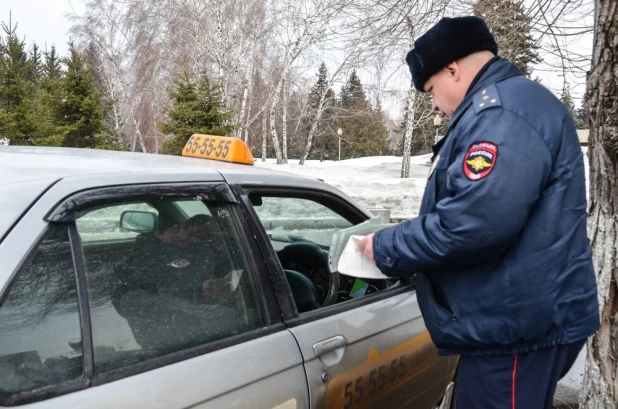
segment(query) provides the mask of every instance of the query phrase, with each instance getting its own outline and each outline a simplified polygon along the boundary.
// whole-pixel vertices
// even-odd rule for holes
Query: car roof
[[[3,177],[0,184],[13,183],[46,178],[62,178],[77,175],[92,175],[104,173],[145,172],[167,172],[177,170],[216,174],[227,169],[243,169],[248,172],[256,172],[254,167],[211,160],[168,155],[144,153],[73,148],[22,147],[8,146],[0,148],[0,161],[3,171]]]
[[[96,187],[111,181],[122,183],[128,172],[134,175],[147,175],[151,178],[174,179],[174,174],[183,175],[192,174],[211,181],[226,181],[231,184],[248,185],[289,186],[328,191],[349,201],[361,208],[356,202],[338,189],[319,180],[285,172],[247,165],[230,163],[206,159],[157,154],[75,148],[0,146],[0,207],[7,210],[0,217],[0,238],[29,206],[52,185],[62,179],[75,179],[86,180],[89,186]]]

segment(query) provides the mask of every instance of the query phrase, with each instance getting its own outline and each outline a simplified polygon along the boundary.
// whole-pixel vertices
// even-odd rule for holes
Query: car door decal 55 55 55
[[[438,361],[437,352],[431,340],[428,331],[381,354],[375,347],[371,350],[367,359],[364,363],[336,377],[329,382],[327,394],[327,407],[334,409],[356,409],[364,406],[391,391],[411,378],[416,376]]]

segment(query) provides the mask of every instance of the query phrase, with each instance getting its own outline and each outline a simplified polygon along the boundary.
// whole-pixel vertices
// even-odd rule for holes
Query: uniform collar
[[[495,56],[482,67],[473,80],[469,88],[463,101],[458,107],[449,121],[449,124],[446,136],[433,146],[432,148],[434,155],[434,159],[446,141],[451,131],[456,125],[472,103],[474,95],[481,89],[489,84],[496,83],[514,76],[522,75],[518,67],[509,61],[500,57]]]

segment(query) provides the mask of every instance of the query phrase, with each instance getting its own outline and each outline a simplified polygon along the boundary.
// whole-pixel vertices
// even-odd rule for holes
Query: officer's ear
[[[456,61],[447,65],[444,69],[446,72],[448,77],[454,79],[455,81],[459,81],[461,77],[461,68],[457,61]]]

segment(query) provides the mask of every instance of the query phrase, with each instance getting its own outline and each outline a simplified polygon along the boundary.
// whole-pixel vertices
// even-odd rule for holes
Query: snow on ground
[[[392,217],[401,218],[411,218],[417,215],[420,205],[429,170],[429,162],[431,155],[411,157],[410,172],[410,178],[404,179],[400,178],[402,158],[393,156],[368,157],[338,161],[326,161],[312,160],[306,161],[304,166],[299,165],[298,160],[289,160],[289,164],[277,165],[275,159],[267,159],[266,163],[258,159],[255,165],[300,175],[322,179],[326,182],[339,188],[356,200],[367,209],[390,209]]]

